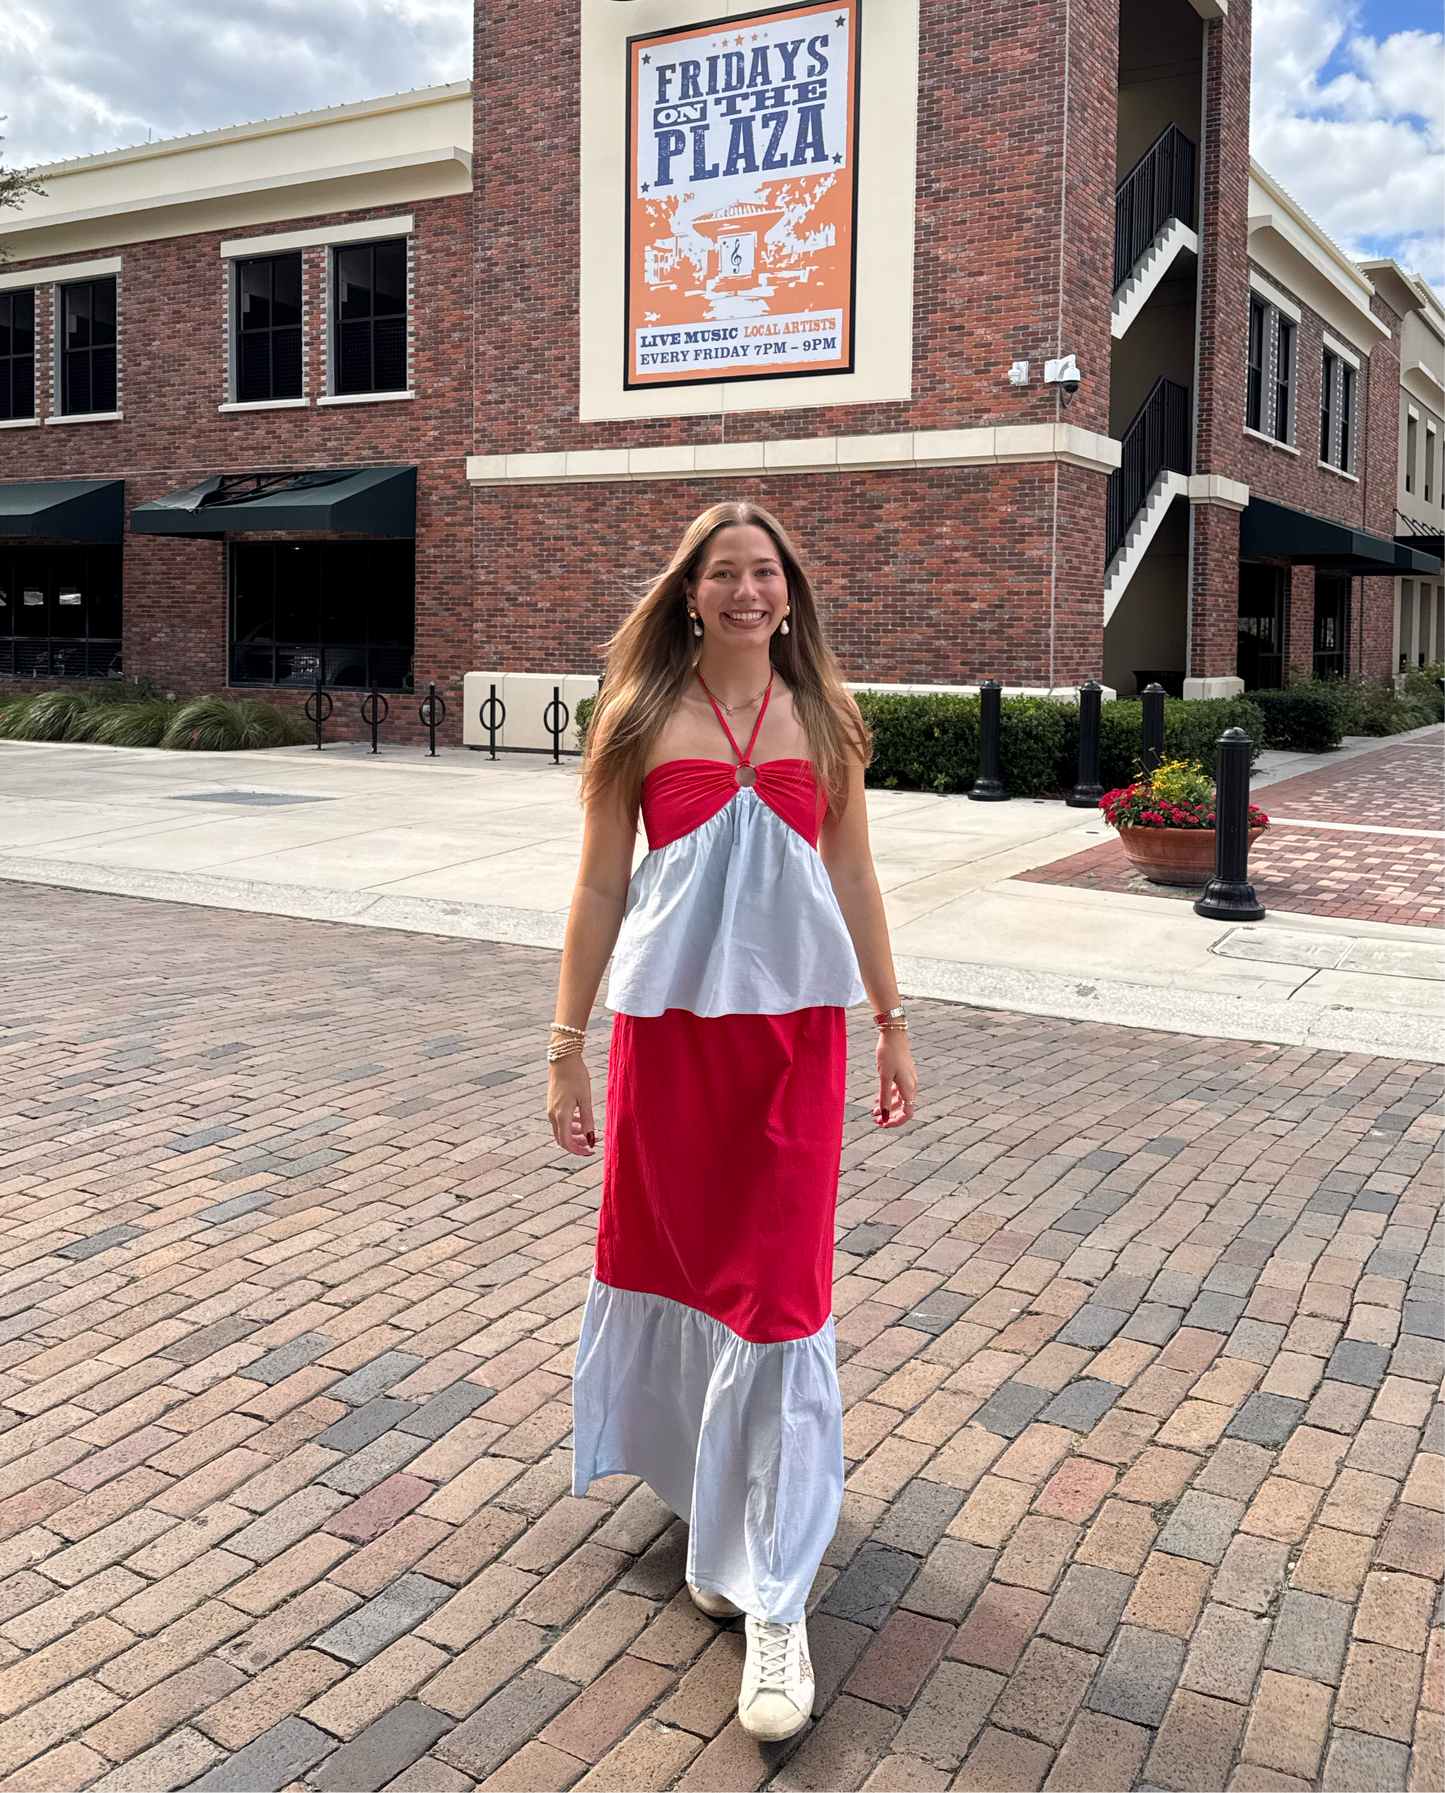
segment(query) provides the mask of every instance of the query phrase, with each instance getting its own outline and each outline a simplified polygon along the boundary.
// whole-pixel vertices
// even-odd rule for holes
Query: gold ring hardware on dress
[[[744,788],[749,788],[755,785],[757,780],[757,772],[751,765],[741,764],[735,768],[734,776],[737,785]]]

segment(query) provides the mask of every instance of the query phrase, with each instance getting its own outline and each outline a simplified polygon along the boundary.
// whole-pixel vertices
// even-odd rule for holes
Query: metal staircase
[[[1197,252],[1198,240],[1195,230],[1196,145],[1171,122],[1116,188],[1116,204],[1111,333],[1116,339],[1123,336],[1149,296],[1181,251]]]
[[[1187,495],[1189,462],[1189,392],[1184,386],[1160,376],[1121,437],[1121,464],[1108,479],[1106,522],[1106,558],[1104,619],[1107,624],[1175,496]]]

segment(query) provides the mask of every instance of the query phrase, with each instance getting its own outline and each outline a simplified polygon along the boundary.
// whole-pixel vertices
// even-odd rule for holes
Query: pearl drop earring
[[[787,618],[789,613],[785,612],[784,616],[780,624],[779,632],[783,635],[787,635],[791,632]]]
[[[703,634],[703,629],[698,612],[690,612],[693,629],[693,633],[696,638],[701,638]]]

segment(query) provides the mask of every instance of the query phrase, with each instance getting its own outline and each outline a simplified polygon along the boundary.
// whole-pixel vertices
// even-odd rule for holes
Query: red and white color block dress
[[[743,752],[717,713],[739,762],[699,759],[669,761],[646,776],[640,804],[650,850],[634,875],[614,958],[607,1005],[616,1011],[609,1062],[603,1187],[595,1267],[578,1350],[574,1387],[574,1492],[611,1473],[639,1475],[690,1527],[687,1579],[763,1620],[797,1622],[837,1520],[843,1485],[842,1426],[831,1307],[834,1220],[845,1092],[845,1008],[865,999],[854,950],[816,846],[825,804],[809,760],[749,761],[767,703]]]

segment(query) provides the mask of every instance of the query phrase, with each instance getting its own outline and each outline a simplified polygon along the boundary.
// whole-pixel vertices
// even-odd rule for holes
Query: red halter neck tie
[[[721,708],[698,671],[698,681],[705,693],[739,763],[733,772],[736,785],[745,788],[753,786],[757,780],[757,772],[750,762],[750,757],[769,704],[773,679],[771,672],[768,687],[765,691],[759,713],[745,750],[739,748]]]

